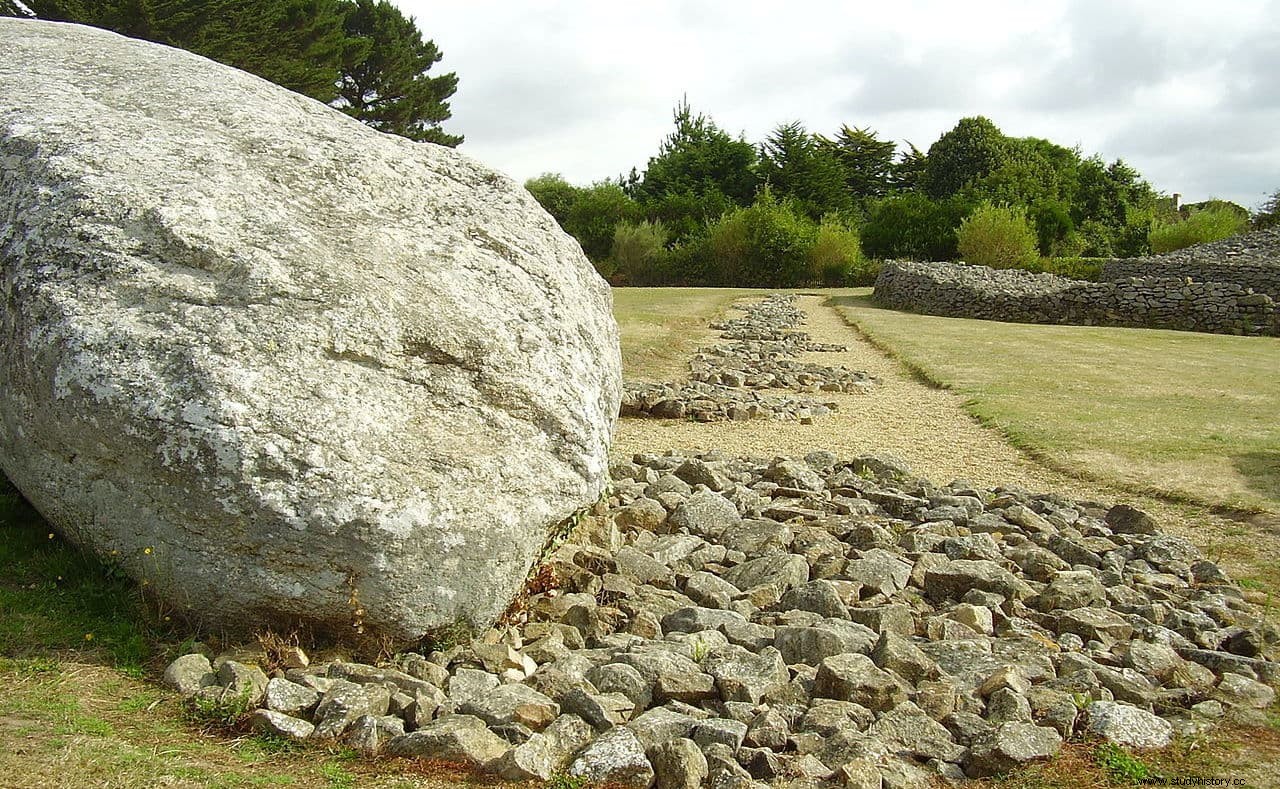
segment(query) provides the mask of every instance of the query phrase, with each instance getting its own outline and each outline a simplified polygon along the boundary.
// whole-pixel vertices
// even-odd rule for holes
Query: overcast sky
[[[1181,193],[1185,203],[1219,196],[1253,208],[1280,186],[1280,0],[1015,2],[850,2],[722,0],[678,0],[626,3],[580,0],[518,2],[394,0],[445,53],[436,69],[460,75],[448,131],[467,135],[461,150],[520,179],[552,171],[580,184],[642,168],[672,127],[671,110],[683,95],[722,128],[758,143],[777,124],[801,119],[810,131],[832,134],[843,123],[874,128],[882,138],[913,142],[923,150],[964,116],[984,114],[1011,136],[1036,136],[1135,165],[1159,191]]]

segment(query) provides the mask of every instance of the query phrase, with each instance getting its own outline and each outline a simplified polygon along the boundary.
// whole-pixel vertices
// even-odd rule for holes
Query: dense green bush
[[[1012,207],[983,204],[973,211],[962,223],[957,233],[958,251],[965,262],[997,268],[1027,268],[1039,263],[1038,240],[1024,209]]]
[[[804,284],[810,279],[809,254],[817,234],[817,226],[797,211],[789,201],[776,199],[768,188],[763,188],[751,206],[727,214],[708,229],[709,250],[714,258],[711,264],[721,280],[718,284],[738,286],[792,287]]]
[[[855,229],[833,217],[824,217],[817,229],[809,254],[810,279],[830,287],[855,284],[862,285],[871,283],[866,281],[868,268],[863,260],[859,236]]]
[[[661,221],[652,222],[645,220],[639,222],[624,221],[618,224],[614,232],[611,259],[615,284],[630,285],[651,285],[666,282],[667,276],[665,269],[668,233]]]
[[[1148,235],[1151,251],[1156,254],[1162,254],[1194,245],[1223,239],[1243,232],[1248,226],[1248,220],[1228,208],[1215,207],[1193,212],[1181,221],[1159,221],[1153,224]]]
[[[959,196],[936,201],[918,193],[908,193],[878,201],[872,206],[866,222],[861,231],[863,251],[869,256],[885,259],[943,260],[954,259],[957,253],[955,232],[972,205]]]
[[[707,226],[725,213],[737,207],[723,192],[713,186],[707,186],[700,195],[689,191],[668,193],[644,202],[644,211],[650,220],[661,221],[667,229],[671,240],[676,243],[682,243],[697,236],[705,234]]]
[[[560,173],[544,173],[536,177],[526,180],[524,187],[555,220],[563,226],[566,222],[570,210],[576,201],[580,190],[566,181]]]
[[[562,227],[578,240],[588,258],[599,267],[608,260],[613,244],[614,230],[620,222],[641,219],[640,208],[615,182],[603,181],[589,187],[578,189],[576,198],[570,207]]]

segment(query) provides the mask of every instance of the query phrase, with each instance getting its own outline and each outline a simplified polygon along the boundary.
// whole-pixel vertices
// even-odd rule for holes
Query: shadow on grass
[[[1280,451],[1258,451],[1231,456],[1232,462],[1235,468],[1245,480],[1250,490],[1268,499],[1274,508],[1280,509]]]
[[[0,656],[16,659],[72,650],[102,658],[107,663],[133,676],[141,675],[157,651],[157,643],[173,637],[175,631],[150,609],[140,587],[113,566],[66,542],[4,477],[0,477],[0,613]]]
[[[863,295],[853,295],[835,296],[829,297],[828,302],[831,306],[836,307],[882,308],[873,301],[871,293]]]

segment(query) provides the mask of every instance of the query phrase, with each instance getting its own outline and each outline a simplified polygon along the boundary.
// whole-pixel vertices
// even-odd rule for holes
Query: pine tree
[[[457,147],[464,137],[445,133],[439,125],[452,116],[447,99],[457,90],[458,78],[454,72],[432,77],[426,73],[443,56],[432,40],[423,41],[422,35],[412,18],[407,18],[387,0],[356,0],[342,3],[346,11],[345,32],[348,38],[365,44],[357,55],[342,67],[335,105],[350,115],[379,130],[417,140]]]
[[[792,198],[804,212],[816,219],[827,213],[848,211],[853,205],[845,184],[846,173],[842,164],[829,147],[823,146],[815,136],[808,133],[798,120],[775,128],[761,147],[760,175],[778,195]]]
[[[855,201],[881,197],[891,190],[896,145],[893,141],[879,140],[875,132],[867,128],[852,128],[846,124],[841,129],[834,140],[823,137],[817,137],[819,144],[837,158],[844,167],[846,187]]]
[[[704,114],[694,115],[686,98],[677,106],[673,114],[676,129],[661,143],[657,157],[651,157],[636,191],[646,202],[658,201],[665,197],[678,195],[724,197],[741,206],[751,205],[755,195],[757,182],[755,173],[756,153],[754,146],[742,138],[733,139]]]

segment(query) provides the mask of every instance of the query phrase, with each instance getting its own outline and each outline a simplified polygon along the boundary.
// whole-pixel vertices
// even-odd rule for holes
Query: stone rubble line
[[[402,654],[385,668],[339,660],[309,664],[301,652],[270,678],[244,655],[185,655],[168,667],[164,680],[185,695],[220,701],[248,695],[254,728],[290,738],[342,741],[367,753],[467,762],[508,780],[547,779],[558,773],[634,787],[911,787],[995,775],[1053,755],[1065,739],[1087,735],[1132,748],[1158,748],[1227,720],[1260,726],[1280,672],[1272,657],[1278,634],[1221,569],[1182,538],[1161,534],[1151,516],[1123,504],[1110,507],[1009,488],[981,489],[961,480],[938,488],[891,459],[869,456],[842,463],[825,451],[797,459],[758,460],[720,455],[640,455],[612,467],[612,495],[546,563],[562,587],[527,596],[516,625],[494,628],[469,644],[423,654]]]
[[[702,422],[764,418],[809,422],[838,408],[835,403],[760,394],[760,390],[787,389],[801,393],[840,392],[867,393],[879,382],[867,373],[842,366],[798,362],[795,358],[805,352],[843,352],[847,346],[813,342],[806,333],[794,330],[805,320],[793,294],[772,294],[765,299],[747,306],[743,317],[710,325],[732,342],[698,350],[690,364],[689,382],[644,383],[625,382],[620,416],[678,419],[688,418]]]

